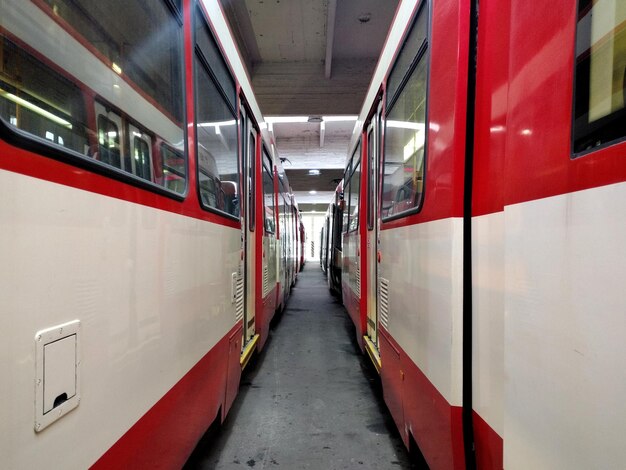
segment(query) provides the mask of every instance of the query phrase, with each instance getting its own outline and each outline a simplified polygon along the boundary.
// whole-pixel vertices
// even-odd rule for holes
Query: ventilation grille
[[[237,277],[235,293],[236,321],[242,320],[244,313],[244,281],[243,276],[240,271]]]
[[[379,283],[379,297],[380,323],[388,330],[389,314],[389,281],[383,278],[380,278]]]
[[[361,278],[360,267],[357,263],[356,272],[356,293],[358,298],[362,297],[361,296]]]
[[[263,268],[263,297],[264,297],[268,294],[269,288],[269,268],[266,264]]]

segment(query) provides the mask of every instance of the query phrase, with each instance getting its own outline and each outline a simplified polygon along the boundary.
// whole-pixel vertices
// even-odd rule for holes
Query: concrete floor
[[[263,352],[250,363],[244,372],[238,396],[224,424],[212,428],[202,439],[187,463],[185,469],[321,469],[404,469],[413,468],[397,430],[383,401],[378,377],[368,358],[361,354],[356,343],[354,328],[342,305],[330,293],[318,264],[310,262],[300,274],[287,308],[273,329]]]

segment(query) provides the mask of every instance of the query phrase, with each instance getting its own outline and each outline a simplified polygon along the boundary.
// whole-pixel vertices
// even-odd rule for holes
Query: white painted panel
[[[231,302],[230,275],[237,271],[240,255],[240,230],[226,227],[0,170],[0,308],[5,322],[11,325],[11,334],[3,336],[0,348],[0,403],[0,452],[3,468],[87,468],[118,439],[222,338],[235,325],[235,305]],[[81,320],[81,405],[63,418],[36,435],[33,429],[35,352],[32,339],[38,330],[74,319]]]
[[[506,469],[622,469],[626,460],[626,408],[623,403],[626,392],[626,290],[624,286],[626,275],[626,184],[618,184],[516,205],[505,208],[506,241],[505,246],[506,277],[505,328],[505,392],[504,461]]]
[[[504,213],[501,212],[472,218],[472,260],[473,292],[473,336],[472,353],[473,393],[472,398],[473,408],[502,438],[504,429],[503,417],[504,397],[504,229]]]
[[[380,275],[389,281],[389,330],[393,337],[451,405],[460,406],[462,398],[462,218],[441,220],[389,230],[384,230],[380,233],[382,260],[380,266]]]

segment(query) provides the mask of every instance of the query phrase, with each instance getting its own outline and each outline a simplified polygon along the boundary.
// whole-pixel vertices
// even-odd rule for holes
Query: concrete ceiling
[[[283,165],[302,211],[324,211],[332,196],[335,185],[329,182],[342,176],[355,117],[359,112],[399,0],[220,0],[251,78],[256,98],[263,114],[272,123],[271,127],[279,156],[286,159]],[[355,116],[351,120],[333,121],[331,116],[350,116]],[[320,169],[320,176],[308,175],[308,169]],[[323,122],[307,122],[308,117],[323,117]]]

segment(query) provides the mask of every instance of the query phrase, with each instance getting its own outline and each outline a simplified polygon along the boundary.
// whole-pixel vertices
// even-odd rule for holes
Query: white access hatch
[[[79,330],[80,322],[77,320],[63,324],[37,332],[35,336],[36,348],[35,411],[35,431],[40,431],[78,406],[79,399]]]

